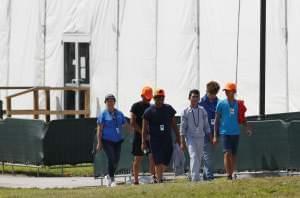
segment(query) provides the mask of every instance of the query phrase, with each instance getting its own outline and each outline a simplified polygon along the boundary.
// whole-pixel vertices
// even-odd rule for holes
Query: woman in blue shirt
[[[116,99],[114,95],[110,94],[105,97],[106,109],[102,112],[100,114],[97,119],[97,135],[98,139],[97,150],[100,151],[102,147],[108,159],[108,176],[105,177],[107,186],[115,186],[114,177],[115,172],[118,166],[121,150],[121,145],[124,139],[121,132],[122,127],[126,124],[126,119],[122,112],[115,108]]]

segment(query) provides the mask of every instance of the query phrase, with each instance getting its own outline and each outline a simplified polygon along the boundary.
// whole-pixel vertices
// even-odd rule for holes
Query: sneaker
[[[111,179],[107,174],[104,178],[106,186],[109,187],[110,187],[112,183]]]
[[[233,180],[232,175],[228,175],[227,178],[227,180],[232,180],[232,178]]]
[[[154,184],[158,183],[158,180],[156,176],[154,176],[152,177],[153,181]]]
[[[113,181],[113,183],[112,181],[110,187],[116,187],[117,186],[116,182]]]

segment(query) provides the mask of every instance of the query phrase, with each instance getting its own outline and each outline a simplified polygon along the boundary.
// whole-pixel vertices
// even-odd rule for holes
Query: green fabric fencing
[[[0,121],[0,162],[7,162],[40,165],[50,165],[73,164],[94,162],[95,168],[95,175],[103,175],[106,171],[107,164],[106,157],[103,151],[92,155],[96,143],[95,138],[96,119],[91,119],[80,119],[52,121],[48,124],[40,120],[8,119]],[[280,120],[266,120],[264,121],[251,121],[250,124],[253,129],[253,136],[248,137],[242,128],[238,154],[238,170],[268,170],[291,169],[300,169],[300,160],[298,152],[300,151],[300,144],[297,143],[300,141],[300,121],[284,122]],[[133,137],[133,133],[128,131],[124,131],[125,140],[122,146],[121,160],[119,166],[119,172],[128,172],[131,168],[133,158],[131,151]],[[223,169],[223,155],[220,142],[215,148],[213,154],[215,169]],[[148,161],[145,157],[142,166],[141,171],[148,172]],[[188,156],[186,160],[187,168],[189,163]]]
[[[5,162],[15,163],[30,164],[37,165],[42,164],[44,156],[43,149],[43,139],[45,135],[46,131],[46,127],[45,122],[38,120],[14,119],[6,119],[0,122],[0,161]]]
[[[133,137],[133,132],[129,131],[124,128],[122,132],[124,138],[124,142],[122,144],[120,159],[120,160],[117,172],[122,173],[122,172],[127,173],[131,170],[132,160],[133,162],[133,157],[131,153]],[[95,177],[102,176],[107,173],[107,158],[103,150],[103,148],[100,152],[95,152],[94,161],[94,173]],[[95,135],[94,142],[94,150],[95,150],[97,143],[97,138]]]
[[[296,121],[292,121],[289,126],[288,129],[288,133],[289,151],[289,168],[292,169],[299,169],[300,167],[300,153],[299,155],[300,149],[300,143],[299,145],[300,139],[300,120]]]

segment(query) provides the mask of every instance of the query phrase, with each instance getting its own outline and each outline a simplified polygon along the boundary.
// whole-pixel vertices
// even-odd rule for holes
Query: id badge
[[[235,112],[234,108],[230,108],[230,114],[233,115],[235,114]]]
[[[214,125],[215,123],[215,119],[211,119],[211,125]]]
[[[119,128],[116,128],[117,134],[120,134],[120,132]]]
[[[196,129],[196,133],[198,133],[199,135],[200,131],[200,127],[197,127]]]
[[[162,131],[162,133],[165,129],[164,125],[160,125],[160,131]]]

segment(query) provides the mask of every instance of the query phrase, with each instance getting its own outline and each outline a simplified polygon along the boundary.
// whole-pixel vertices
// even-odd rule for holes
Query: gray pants
[[[196,138],[198,137],[187,137],[186,140],[188,150],[190,158],[190,168],[191,180],[194,181],[200,181],[201,179],[200,174],[201,162],[203,154],[204,144],[204,137]]]

